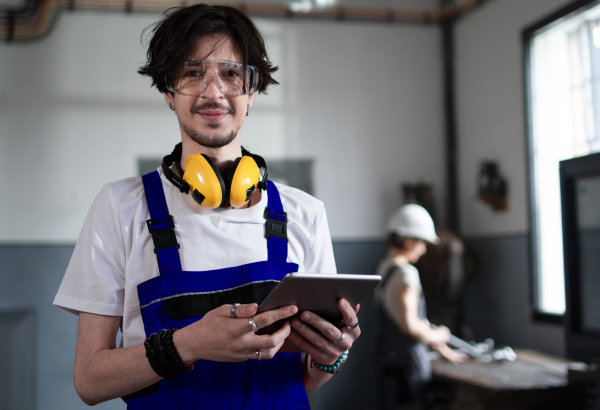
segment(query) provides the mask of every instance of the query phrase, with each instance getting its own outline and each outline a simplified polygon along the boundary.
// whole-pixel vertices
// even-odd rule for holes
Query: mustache
[[[201,104],[196,104],[191,107],[190,110],[191,113],[195,113],[206,110],[217,110],[225,112],[234,116],[237,110],[233,107],[228,107],[221,104],[217,102],[212,101],[208,101]]]

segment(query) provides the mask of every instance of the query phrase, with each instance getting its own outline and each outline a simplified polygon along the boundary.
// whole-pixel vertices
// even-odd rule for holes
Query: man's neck
[[[188,157],[194,153],[205,154],[211,159],[221,174],[226,173],[234,160],[241,156],[241,147],[239,135],[230,143],[226,146],[218,148],[211,148],[203,146],[188,138],[182,138],[182,155],[180,163],[182,171],[185,170],[185,164]]]
[[[403,249],[396,247],[391,247],[388,251],[387,259],[393,259],[399,264],[403,264],[408,262],[408,257],[407,252]]]

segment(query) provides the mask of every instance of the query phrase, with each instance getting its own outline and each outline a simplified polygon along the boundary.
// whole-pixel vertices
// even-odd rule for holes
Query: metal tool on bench
[[[494,343],[493,339],[487,339],[482,343],[467,342],[451,334],[449,339],[448,344],[453,346],[472,357],[485,363],[507,361],[512,361],[516,360],[517,356],[513,349],[508,346],[506,346],[500,349],[494,349]]]

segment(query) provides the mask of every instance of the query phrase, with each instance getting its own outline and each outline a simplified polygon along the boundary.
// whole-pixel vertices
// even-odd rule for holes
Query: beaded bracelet
[[[333,365],[327,366],[317,362],[313,359],[311,360],[311,364],[318,368],[318,369],[327,373],[334,374],[339,372],[346,361],[349,354],[349,352],[347,349],[337,360]]]
[[[172,339],[173,333],[178,329],[172,329],[168,330],[164,329],[160,332],[151,334],[145,341],[144,344],[146,351],[146,355],[153,370],[161,377],[169,377],[182,372],[189,372],[193,370],[193,365],[187,366],[182,362],[181,358],[176,349]]]

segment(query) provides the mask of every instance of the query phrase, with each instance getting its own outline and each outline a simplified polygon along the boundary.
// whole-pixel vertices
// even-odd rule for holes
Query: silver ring
[[[262,352],[259,350],[257,350],[256,352],[257,358],[257,360],[260,360],[258,361],[262,360]]]
[[[345,336],[344,332],[342,331],[341,330],[341,335],[339,339],[335,340],[334,343],[338,344],[342,342],[344,340]]]
[[[249,323],[251,327],[253,332],[257,332],[259,330],[253,318],[250,318],[249,321]]]
[[[240,303],[236,303],[232,305],[230,313],[232,318],[237,318],[236,313],[235,313],[237,308],[242,305]]]
[[[351,325],[345,325],[350,329],[356,329],[354,328],[358,327],[359,323],[357,319],[357,322],[355,324]]]

